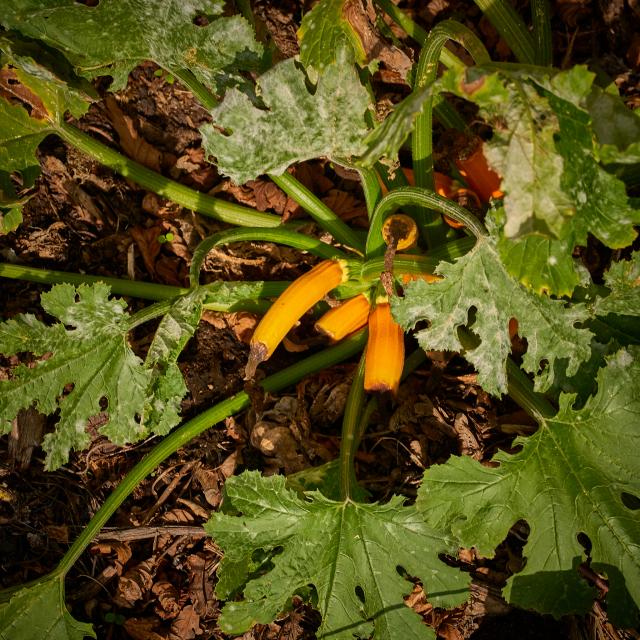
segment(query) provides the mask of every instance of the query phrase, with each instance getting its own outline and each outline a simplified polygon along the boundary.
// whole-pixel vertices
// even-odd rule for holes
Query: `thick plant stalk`
[[[407,205],[417,205],[437,211],[463,224],[474,236],[479,237],[487,234],[483,224],[470,212],[444,197],[429,190],[416,187],[401,187],[390,193],[381,200],[374,213],[370,226],[366,247],[366,254],[368,258],[379,256],[383,254],[386,246],[382,235],[382,229],[385,219],[396,210]]]
[[[508,0],[473,0],[497,30],[513,52],[519,62],[532,64],[536,64],[536,51],[533,40],[523,20]]]
[[[76,285],[87,284],[92,284],[100,282],[107,284],[114,294],[131,296],[149,300],[166,300],[188,293],[189,289],[175,286],[129,280],[111,277],[82,274],[3,263],[0,263],[0,277],[25,280],[32,282],[47,284],[54,284],[67,283]]]
[[[352,249],[358,253],[362,254],[364,249],[361,237],[347,225],[317,197],[290,174],[286,172],[279,176],[270,174],[269,176],[286,194],[292,198],[325,230],[332,234],[337,241]]]
[[[238,226],[263,227],[278,227],[281,223],[281,217],[271,214],[257,212],[252,209],[209,196],[173,181],[139,164],[96,140],[68,123],[62,123],[54,129],[64,140],[118,173],[132,180],[141,186],[171,200],[184,207],[218,220]]]
[[[489,54],[475,34],[461,24],[451,20],[445,20],[431,30],[422,50],[416,70],[416,78],[413,90],[423,90],[436,82],[438,61],[445,43],[449,40],[453,40],[466,48],[477,64],[490,62]],[[432,146],[432,124],[433,98],[429,97],[425,102],[421,114],[417,117],[412,138],[412,158],[416,186],[427,189],[434,189]],[[417,220],[428,246],[436,246],[444,241],[446,229],[439,215],[424,209],[421,220]]]

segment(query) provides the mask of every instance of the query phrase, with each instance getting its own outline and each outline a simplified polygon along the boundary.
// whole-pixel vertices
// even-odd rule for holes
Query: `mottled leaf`
[[[604,316],[608,314],[614,314],[634,316],[640,316],[640,252],[634,252],[630,260],[622,260],[618,262],[614,262],[604,276],[606,287],[611,291],[607,296],[598,298],[593,307],[595,314],[599,316]]]
[[[310,66],[316,73],[322,73],[326,67],[336,62],[337,52],[346,46],[350,47],[358,64],[365,65],[367,61],[365,50],[358,34],[344,14],[345,7],[351,0],[320,0],[303,18],[298,33],[298,38],[300,42],[300,60],[308,71]]]
[[[240,185],[264,173],[280,175],[294,162],[325,156],[336,160],[347,159],[364,151],[363,139],[366,134],[365,113],[369,107],[369,96],[360,83],[356,70],[350,62],[341,57],[336,63],[328,66],[320,77],[316,87],[310,88],[306,76],[293,59],[283,61],[259,78],[256,89],[258,95],[264,104],[264,108],[254,105],[244,93],[236,90],[228,91],[222,103],[212,111],[213,124],[202,127],[203,144],[207,153],[214,157],[219,169]]]
[[[261,50],[248,23],[241,16],[221,17],[224,3],[214,0],[103,0],[93,7],[70,0],[4,0],[0,16],[0,23],[7,28],[14,29],[26,36],[37,39],[63,53],[79,73],[89,78],[105,75],[114,77],[113,89],[123,88],[132,69],[145,60],[152,60],[170,72],[178,73],[186,68],[214,92],[230,83],[237,70],[257,68]]]
[[[103,413],[109,420],[100,431],[116,444],[135,442],[158,429],[164,433],[168,427],[166,421],[156,425],[145,418],[146,407],[153,406],[157,412],[163,406],[175,404],[176,378],[157,386],[152,369],[144,365],[131,349],[126,338],[131,324],[123,301],[109,298],[109,287],[100,283],[91,286],[57,285],[40,298],[44,310],[59,321],[47,326],[30,314],[20,315],[0,325],[0,352],[6,355],[23,352],[44,356],[31,367],[20,365],[13,370],[11,378],[0,382],[0,429],[6,434],[19,410],[33,406],[44,414],[60,413],[55,431],[45,436],[43,447],[47,453],[47,469],[54,469],[65,463],[71,450],[85,448],[90,439],[86,429],[89,419]],[[169,391],[171,395],[167,397],[159,394]]]

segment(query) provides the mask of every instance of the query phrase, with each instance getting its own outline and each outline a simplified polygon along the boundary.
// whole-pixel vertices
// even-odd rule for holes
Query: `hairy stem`
[[[390,193],[381,200],[376,209],[372,218],[366,245],[366,258],[377,257],[383,254],[386,246],[382,235],[382,229],[385,219],[399,208],[409,205],[415,205],[434,210],[447,216],[463,224],[474,236],[479,237],[487,234],[483,224],[470,212],[449,200],[429,190],[416,187],[401,187]]]
[[[475,4],[480,8],[502,37],[520,62],[529,63],[534,63],[536,59],[536,51],[533,40],[523,20],[508,0],[474,0]]]
[[[135,281],[111,277],[81,274],[4,263],[0,263],[0,276],[12,279],[18,279],[45,284],[55,284],[68,283],[74,285],[104,283],[110,287],[112,293],[156,301],[170,299],[188,293],[189,289],[175,286]]]
[[[465,47],[477,64],[489,62],[490,58],[486,48],[468,28],[452,20],[445,20],[431,30],[421,52],[416,71],[414,90],[423,90],[435,83],[440,54],[446,42],[452,40]],[[433,105],[433,97],[429,97],[425,102],[421,114],[417,117],[412,138],[412,154],[415,182],[417,187],[434,190],[433,167],[432,117]],[[429,247],[443,243],[447,230],[439,215],[424,209],[421,214],[421,219],[416,220]]]
[[[316,196],[294,177],[286,172],[279,176],[269,174],[270,178],[289,196],[295,200],[322,228],[330,233],[339,242],[362,254],[364,247],[361,238],[348,226]]]
[[[238,226],[265,227],[278,227],[281,222],[280,217],[272,214],[257,212],[249,208],[206,195],[167,178],[141,165],[103,144],[71,125],[63,123],[56,127],[56,131],[64,140],[118,173],[132,180],[141,186],[171,200],[184,207],[209,217]]]
[[[363,353],[353,379],[348,396],[343,419],[339,461],[340,475],[340,485],[341,499],[347,500],[352,498],[356,482],[354,466],[354,459],[360,440],[361,421],[365,400],[364,382],[365,354]]]

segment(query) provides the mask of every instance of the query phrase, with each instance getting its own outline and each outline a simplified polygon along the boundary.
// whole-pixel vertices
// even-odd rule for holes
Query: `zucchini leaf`
[[[614,262],[604,276],[605,284],[610,293],[605,297],[599,297],[593,306],[594,314],[600,316],[605,316],[609,314],[614,314],[640,317],[640,252],[634,252],[630,260],[622,260],[618,262]]]
[[[325,156],[339,161],[361,153],[365,149],[363,139],[367,132],[365,113],[370,105],[368,93],[360,83],[357,71],[344,51],[336,63],[327,66],[315,87],[309,87],[307,76],[293,59],[282,61],[258,79],[256,93],[264,104],[264,108],[254,105],[244,93],[234,89],[228,91],[220,105],[212,111],[213,123],[202,127],[203,145],[207,154],[213,156],[220,171],[240,185],[265,173],[280,175],[294,162]]]
[[[300,59],[307,71],[314,70],[314,81],[318,74],[323,72],[326,67],[336,62],[337,52],[347,46],[352,50],[356,63],[365,67],[367,63],[367,55],[359,35],[345,15],[346,5],[351,4],[350,0],[320,0],[303,18],[297,35],[300,42]]]
[[[218,597],[231,599],[224,607],[218,624],[226,634],[241,634],[256,623],[269,623],[283,611],[294,594],[313,586],[322,620],[317,637],[339,640],[373,636],[378,640],[415,640],[433,638],[434,634],[404,602],[403,598],[411,592],[413,584],[409,577],[420,578],[434,606],[452,606],[466,600],[469,577],[445,564],[437,556],[441,553],[455,553],[457,548],[443,530],[428,528],[414,506],[403,506],[403,498],[396,496],[388,504],[367,504],[330,500],[318,492],[309,493],[306,500],[286,487],[284,476],[263,477],[257,472],[246,472],[240,476],[229,478],[225,486],[225,509],[239,515],[214,514],[204,528],[226,552],[219,569]],[[237,589],[244,594],[240,601],[234,597]],[[258,556],[264,558],[259,567],[255,564]]]
[[[465,351],[457,333],[459,327],[467,326],[479,339],[479,345],[463,354],[478,372],[478,381],[487,392],[498,395],[507,392],[506,360],[511,350],[508,328],[510,317],[518,319],[519,335],[528,340],[528,348],[523,358],[523,368],[536,376],[536,389],[543,390],[552,385],[555,359],[567,359],[567,376],[575,374],[580,364],[590,358],[591,332],[576,325],[587,320],[590,314],[584,305],[567,303],[537,294],[524,286],[506,270],[497,249],[495,236],[478,238],[473,250],[452,264],[441,262],[435,272],[444,279],[429,284],[421,280],[409,283],[405,289],[405,297],[392,300],[393,315],[405,330],[412,329],[419,321],[429,321],[430,326],[415,333],[419,343],[425,350]],[[542,369],[543,361],[548,364]]]
[[[40,0],[3,0],[0,22],[6,29],[14,29],[63,53],[79,74],[87,78],[108,75],[113,77],[113,91],[125,88],[129,72],[144,60],[152,60],[168,71],[177,74],[186,69],[215,93],[229,84],[242,82],[238,70],[258,68],[261,50],[248,23],[241,16],[221,17],[224,3],[212,0],[102,0],[94,8],[71,0],[44,3]]]
[[[500,251],[509,270],[536,289],[558,295],[570,293],[580,280],[579,272],[572,273],[570,256],[575,246],[586,244],[588,234],[592,234],[610,248],[628,247],[637,235],[633,227],[640,221],[640,211],[631,207],[624,183],[599,164],[598,132],[604,127],[591,118],[598,111],[590,103],[591,95],[601,90],[592,88],[594,75],[581,65],[561,72],[533,68],[488,65],[460,71],[452,70],[444,75],[438,86],[478,104],[481,114],[493,129],[493,136],[485,145],[485,152],[491,165],[502,177],[501,189],[504,193],[504,237],[500,244]],[[540,247],[539,241],[523,242],[534,235],[549,240],[548,252],[552,260],[542,272],[534,254]],[[618,110],[625,108],[618,98]],[[617,100],[614,95],[606,100]]]
[[[82,640],[87,637],[97,638],[91,624],[78,621],[66,609],[64,594],[64,575],[53,575],[45,578],[32,585],[13,592],[6,599],[6,592],[0,592],[0,639],[5,640],[65,640]]]
[[[0,432],[7,433],[19,410],[33,406],[44,414],[60,413],[55,431],[45,436],[43,447],[47,454],[46,467],[53,470],[65,463],[71,450],[85,448],[91,439],[87,431],[88,420],[101,416],[109,420],[99,431],[118,445],[137,441],[152,434],[164,434],[178,422],[179,403],[186,389],[174,361],[199,320],[200,299],[204,294],[195,293],[179,299],[161,324],[145,365],[131,350],[126,336],[131,326],[124,300],[109,299],[109,286],[99,283],[92,286],[57,285],[41,297],[42,308],[59,322],[47,326],[30,314],[20,315],[0,325],[0,352],[7,355],[26,352],[45,357],[30,367],[21,364],[13,370],[11,379],[0,381]]]
[[[576,396],[562,394],[558,415],[540,421],[539,431],[527,438],[518,438],[514,444],[523,448],[514,455],[501,451],[493,459],[497,466],[485,466],[468,457],[457,457],[426,471],[416,504],[433,527],[447,523],[464,546],[475,546],[480,553],[490,555],[517,521],[526,520],[531,530],[524,551],[527,563],[521,572],[510,578],[505,589],[505,597],[517,606],[559,616],[589,610],[594,594],[576,571],[576,565],[586,560],[587,555],[577,536],[581,533],[588,535],[591,567],[609,579],[608,611],[613,621],[625,627],[638,625],[637,608],[640,603],[640,477],[637,457],[640,441],[640,351],[636,346],[610,356],[607,366],[598,373],[598,391],[579,411],[572,406]]]

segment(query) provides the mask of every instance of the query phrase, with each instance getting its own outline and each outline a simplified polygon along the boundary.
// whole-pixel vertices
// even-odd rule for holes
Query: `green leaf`
[[[298,33],[298,38],[300,42],[300,59],[309,74],[309,66],[315,71],[315,80],[318,73],[322,73],[326,67],[336,62],[337,52],[347,46],[352,50],[356,62],[363,67],[367,62],[367,56],[359,36],[349,21],[345,17],[344,12],[349,0],[321,0],[303,18]]]
[[[58,0],[44,3],[40,0],[5,0],[0,21],[7,28],[16,30],[26,36],[39,40],[63,53],[80,74],[88,78],[110,74],[114,79],[112,90],[124,89],[129,72],[144,60],[152,60],[170,72],[179,75],[181,70],[187,69],[214,92],[237,79],[237,70],[257,68],[262,50],[247,22],[241,16],[221,17],[224,3],[213,0],[132,0],[123,3],[119,0],[101,0],[95,8],[71,0]],[[194,23],[200,16],[207,26],[199,26]]]
[[[590,317],[584,305],[567,305],[562,301],[539,295],[521,285],[506,269],[501,260],[493,237],[481,237],[470,252],[452,264],[441,262],[435,272],[444,278],[430,285],[423,280],[411,282],[406,286],[404,298],[392,300],[393,315],[406,331],[421,321],[429,320],[430,326],[417,332],[416,336],[423,349],[460,352],[464,350],[457,333],[458,327],[467,326],[479,337],[480,345],[464,354],[478,371],[478,381],[485,390],[493,394],[501,394],[507,391],[506,361],[511,349],[508,326],[511,317],[518,319],[519,335],[527,339],[529,347],[523,358],[523,369],[538,375],[543,361],[549,363],[536,380],[536,389],[543,390],[553,382],[553,362],[560,357],[568,360],[567,374],[573,376],[582,361],[589,360],[591,332],[574,326]]]
[[[198,287],[188,294],[177,299],[169,310],[163,317],[156,331],[145,361],[145,366],[153,369],[153,378],[148,391],[144,414],[141,423],[151,425],[155,434],[164,435],[180,422],[181,402],[188,390],[181,372],[176,363],[179,356],[189,340],[194,334],[202,315],[203,301],[208,292],[203,288]]]
[[[498,249],[504,266],[508,272],[523,284],[539,294],[548,294],[558,296],[570,296],[574,290],[581,282],[576,263],[567,244],[563,242],[539,235],[531,234],[514,240],[501,236],[498,241]]]
[[[502,176],[501,190],[505,193],[504,202],[506,213],[505,235],[515,237],[534,231],[559,236],[563,226],[573,213],[572,204],[561,184],[563,161],[555,148],[554,136],[559,128],[558,122],[546,99],[538,94],[536,87],[518,77],[506,76],[501,72],[489,73],[480,67],[450,71],[442,79],[442,87],[478,104],[482,115],[493,127],[493,137],[485,146],[485,154],[493,169]]]
[[[613,620],[626,627],[638,624],[637,613],[629,597],[640,605],[640,512],[637,507],[640,490],[637,456],[640,444],[640,352],[636,347],[618,352],[598,374],[598,393],[579,410],[572,408],[574,396],[562,395],[559,413],[553,418],[542,420],[538,432],[529,438],[518,438],[514,444],[523,448],[513,456],[502,451],[493,458],[499,466],[487,467],[469,458],[451,458],[446,464],[429,468],[419,491],[418,507],[433,526],[448,522],[463,545],[476,547],[482,554],[491,554],[518,520],[526,520],[531,529],[524,553],[527,561],[524,570],[510,578],[505,591],[507,599],[514,604],[559,616],[572,612],[584,612],[590,607],[593,594],[575,570],[576,565],[587,558],[578,538],[579,533],[588,535],[593,569],[609,578],[608,610]]]
[[[8,355],[23,352],[50,356],[37,362],[32,368],[22,365],[13,370],[11,380],[0,381],[0,430],[6,434],[19,410],[33,406],[45,415],[60,411],[56,431],[45,436],[43,447],[47,453],[46,468],[55,469],[67,461],[71,449],[83,449],[90,442],[86,427],[89,419],[103,413],[110,420],[100,431],[117,445],[141,440],[155,430],[156,425],[144,421],[145,407],[151,405],[159,409],[162,402],[170,402],[175,393],[167,399],[158,395],[152,370],[145,367],[129,346],[127,336],[130,324],[123,300],[108,299],[109,286],[99,283],[92,286],[57,285],[41,297],[42,308],[60,322],[47,326],[29,314],[19,316],[0,325],[0,352]],[[166,423],[160,423],[157,428],[163,433],[167,428]],[[166,384],[159,389],[166,391]]]
[[[98,94],[88,82],[76,76],[66,60],[58,54],[47,50],[37,43],[20,38],[17,34],[10,32],[0,36],[0,45],[2,65],[11,64],[16,78],[22,86],[15,94],[16,98],[31,105],[31,117],[45,119],[52,123],[60,123],[68,110],[76,119],[85,114],[91,101],[98,98]],[[5,93],[11,94],[13,88],[11,83],[4,82]],[[3,74],[11,74],[4,68]]]
[[[20,40],[15,34],[1,34],[0,39],[0,206],[7,209],[0,221],[0,233],[8,233],[22,221],[20,208],[29,197],[18,197],[9,175],[19,171],[22,179],[22,193],[33,185],[40,172],[39,162],[36,157],[37,147],[46,136],[55,131],[55,126],[61,122],[67,110],[78,118],[85,113],[95,92],[88,84],[84,85],[74,80],[63,62],[34,44]],[[36,62],[33,56],[39,54],[43,62]]]
[[[68,640],[82,640],[86,637],[97,638],[91,624],[81,622],[72,617],[66,607],[64,599],[64,575],[54,575],[36,583],[32,586],[23,588],[12,593],[9,600],[5,601],[0,591],[0,640],[6,640]]]
[[[40,167],[35,154],[39,144],[53,129],[52,125],[45,120],[31,117],[23,107],[11,104],[2,98],[0,93],[0,171],[7,175],[14,171],[34,173]],[[11,197],[10,193],[5,196],[3,188],[3,200]],[[6,178],[2,183],[8,183]]]
[[[402,600],[412,590],[412,582],[402,577],[408,574],[421,580],[434,606],[452,606],[466,599],[468,577],[440,561],[437,554],[455,551],[445,533],[425,526],[414,507],[403,507],[403,498],[395,497],[385,505],[331,501],[315,491],[305,500],[286,488],[283,476],[262,477],[256,472],[247,472],[226,482],[226,501],[240,516],[214,514],[205,529],[226,552],[219,571],[226,585],[244,585],[243,600],[227,602],[218,624],[225,633],[240,634],[253,624],[272,622],[285,607],[292,594],[314,585],[322,622],[317,634],[319,638],[346,639],[375,636],[377,640],[434,638],[433,633]],[[259,551],[268,554],[258,573],[248,574],[256,569],[256,558]]]
[[[240,185],[264,173],[282,174],[294,162],[325,156],[338,161],[362,153],[365,149],[363,139],[367,132],[364,115],[369,107],[369,95],[360,83],[355,67],[343,57],[326,68],[314,89],[309,89],[306,76],[293,59],[284,60],[258,79],[256,91],[266,108],[256,107],[245,94],[237,90],[229,90],[220,105],[212,111],[213,123],[202,127],[203,145],[207,154],[215,157],[218,168]]]
[[[598,298],[593,307],[594,313],[599,316],[604,316],[611,313],[621,315],[640,316],[640,252],[634,252],[629,260],[622,260],[618,262],[614,262],[604,276],[606,286],[610,291],[609,295]]]
[[[571,274],[569,257],[575,246],[585,244],[590,233],[612,248],[621,248],[630,244],[637,235],[632,226],[640,221],[640,212],[631,206],[623,182],[599,165],[595,143],[596,131],[602,124],[594,124],[587,106],[594,77],[585,67],[577,66],[566,72],[538,69],[491,65],[486,68],[475,67],[463,72],[450,71],[443,77],[440,86],[480,105],[480,114],[493,126],[493,136],[485,145],[485,152],[492,167],[501,174],[505,216],[504,235],[513,242],[535,236],[558,242],[550,249],[566,255],[553,254],[556,259],[554,266],[541,272],[536,264],[528,262],[532,254],[526,243],[518,247],[502,245],[503,254],[513,273],[517,272],[539,290],[545,289],[556,294],[565,294],[576,284],[579,274]],[[513,262],[526,254],[526,259],[516,269]]]
[[[593,91],[589,96],[586,103],[593,124],[593,128],[599,147],[600,160],[604,163],[616,163],[631,164],[640,163],[640,115],[626,106],[619,96],[594,86]]]

